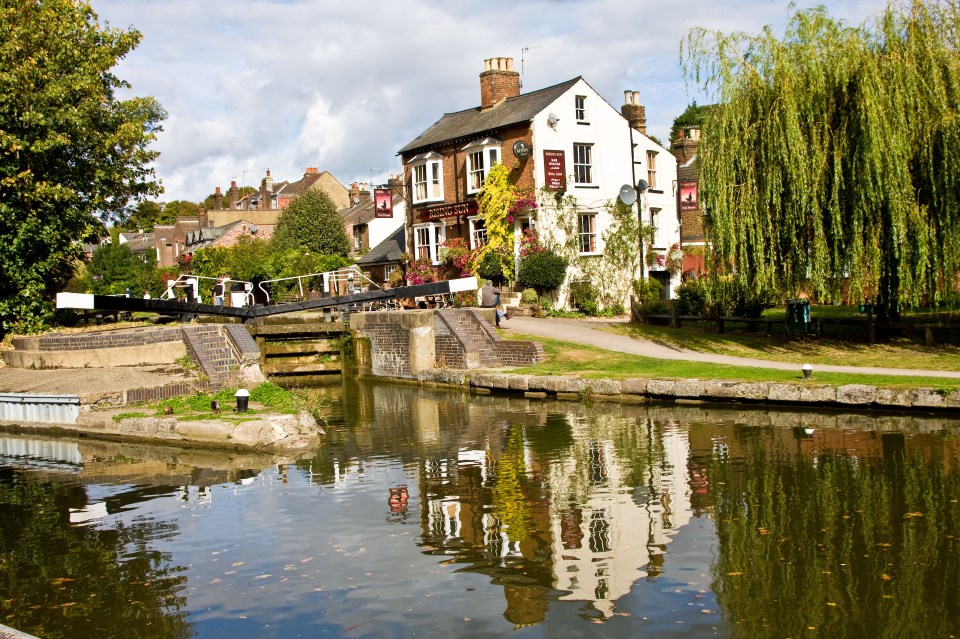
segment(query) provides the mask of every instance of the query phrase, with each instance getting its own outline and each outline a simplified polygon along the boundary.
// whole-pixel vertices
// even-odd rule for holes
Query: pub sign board
[[[387,188],[374,188],[375,218],[393,218],[392,199],[391,189]]]
[[[563,150],[544,150],[544,161],[545,183],[547,189],[558,191],[566,191],[565,174],[565,158]]]
[[[695,181],[685,181],[680,183],[679,189],[680,211],[693,211],[698,210],[699,206],[698,201],[698,183]]]
[[[425,222],[451,217],[467,216],[476,214],[478,210],[478,203],[474,200],[469,200],[465,202],[460,202],[436,206],[421,210],[419,213],[421,220]]]

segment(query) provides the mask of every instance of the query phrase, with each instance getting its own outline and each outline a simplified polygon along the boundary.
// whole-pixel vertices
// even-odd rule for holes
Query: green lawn
[[[937,345],[930,348],[907,339],[898,339],[872,345],[866,342],[866,330],[859,327],[847,327],[851,340],[843,340],[829,337],[819,338],[812,336],[787,339],[780,333],[781,327],[775,327],[774,334],[769,337],[765,336],[762,330],[751,332],[745,329],[728,330],[722,335],[716,333],[714,323],[694,323],[684,323],[682,329],[651,325],[627,324],[605,327],[608,330],[672,347],[703,352],[798,364],[845,365],[933,370],[960,371],[960,350],[957,346]],[[814,318],[841,318],[861,315],[851,307],[813,306],[811,314]],[[767,310],[763,317],[784,321],[784,309]],[[918,315],[918,321],[930,321],[931,314]]]
[[[547,357],[543,364],[511,370],[515,373],[543,375],[575,375],[587,378],[631,378],[716,379],[746,381],[804,382],[799,368],[795,371],[736,366],[677,360],[666,360],[609,351],[576,343],[516,333],[512,338],[541,342]],[[960,389],[960,379],[829,373],[815,373],[810,383],[841,385],[858,383],[891,388],[929,388],[947,393]],[[846,359],[829,363],[862,364],[848,353]],[[757,353],[744,349],[732,354],[757,358]],[[677,342],[682,345],[687,346],[686,342]]]

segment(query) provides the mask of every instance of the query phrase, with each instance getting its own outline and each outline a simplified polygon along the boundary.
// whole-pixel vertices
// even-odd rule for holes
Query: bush
[[[477,266],[477,274],[483,279],[499,283],[504,280],[504,273],[509,271],[505,267],[505,256],[499,252],[492,250],[484,254]]]
[[[779,302],[779,296],[770,290],[753,291],[750,287],[730,279],[722,279],[712,282],[711,287],[711,311],[715,317],[718,314],[739,317],[759,318],[764,310],[776,306]]]
[[[598,302],[599,294],[596,288],[588,281],[573,282],[570,287],[570,298],[573,306],[589,316],[597,316],[600,311]]]
[[[522,291],[520,301],[521,305],[529,305],[538,304],[539,298],[537,291],[531,288],[527,288]]]
[[[710,297],[708,284],[706,280],[696,279],[698,280],[689,280],[681,284],[676,290],[677,299],[676,301],[677,313],[680,315],[706,315],[708,310]]]
[[[521,263],[518,272],[518,280],[522,285],[533,288],[541,295],[545,292],[559,287],[565,279],[568,262],[562,257],[552,252],[530,253]]]
[[[646,280],[634,280],[633,285],[633,291],[635,296],[641,304],[657,301],[661,300],[662,290],[662,285],[658,280],[650,278]]]

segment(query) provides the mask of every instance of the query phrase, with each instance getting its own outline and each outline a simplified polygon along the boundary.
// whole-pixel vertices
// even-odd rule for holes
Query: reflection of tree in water
[[[494,511],[501,523],[501,527],[511,541],[518,542],[525,540],[528,536],[528,500],[525,493],[526,475],[523,429],[519,427],[511,427],[507,439],[506,448],[498,458],[496,483],[493,488],[493,499]]]
[[[148,540],[157,535],[157,525],[142,523],[105,530],[69,524],[69,508],[87,505],[84,488],[56,483],[47,483],[21,471],[0,468],[0,617],[4,624],[47,639],[95,637],[184,638],[191,636],[190,627],[180,609],[186,604],[183,588],[187,577],[177,575],[179,568],[169,566],[169,557],[149,549]],[[56,626],[46,621],[56,618]]]
[[[956,636],[960,631],[960,507],[960,471],[943,461],[952,451],[935,437],[929,451],[904,449],[903,435],[883,434],[882,459],[855,455],[847,450],[791,455],[750,446],[737,463],[720,459],[709,468],[721,551],[713,571],[718,601],[736,623],[738,637],[799,636],[814,626],[819,636],[837,637]],[[915,443],[924,436],[911,436]]]

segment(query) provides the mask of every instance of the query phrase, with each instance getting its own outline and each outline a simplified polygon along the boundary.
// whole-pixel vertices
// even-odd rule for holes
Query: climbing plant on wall
[[[715,249],[740,282],[757,290],[774,288],[789,295],[807,288],[826,300],[839,298],[845,280],[854,299],[873,295],[880,311],[896,317],[903,306],[916,304],[924,297],[934,301],[956,286],[960,266],[960,15],[960,6],[955,1],[894,3],[856,29],[831,18],[824,8],[794,11],[782,38],[768,28],[756,35],[694,29],[685,38],[682,54],[686,77],[718,102],[704,120],[700,145],[702,198],[709,213],[709,232]]]
[[[479,265],[491,262],[488,253],[499,256],[503,278],[512,279],[514,236],[513,224],[507,221],[513,197],[513,190],[509,180],[509,170],[505,165],[499,164],[491,168],[477,197],[478,216],[484,220],[487,236],[486,243],[476,251],[472,263],[472,272],[478,272]]]

